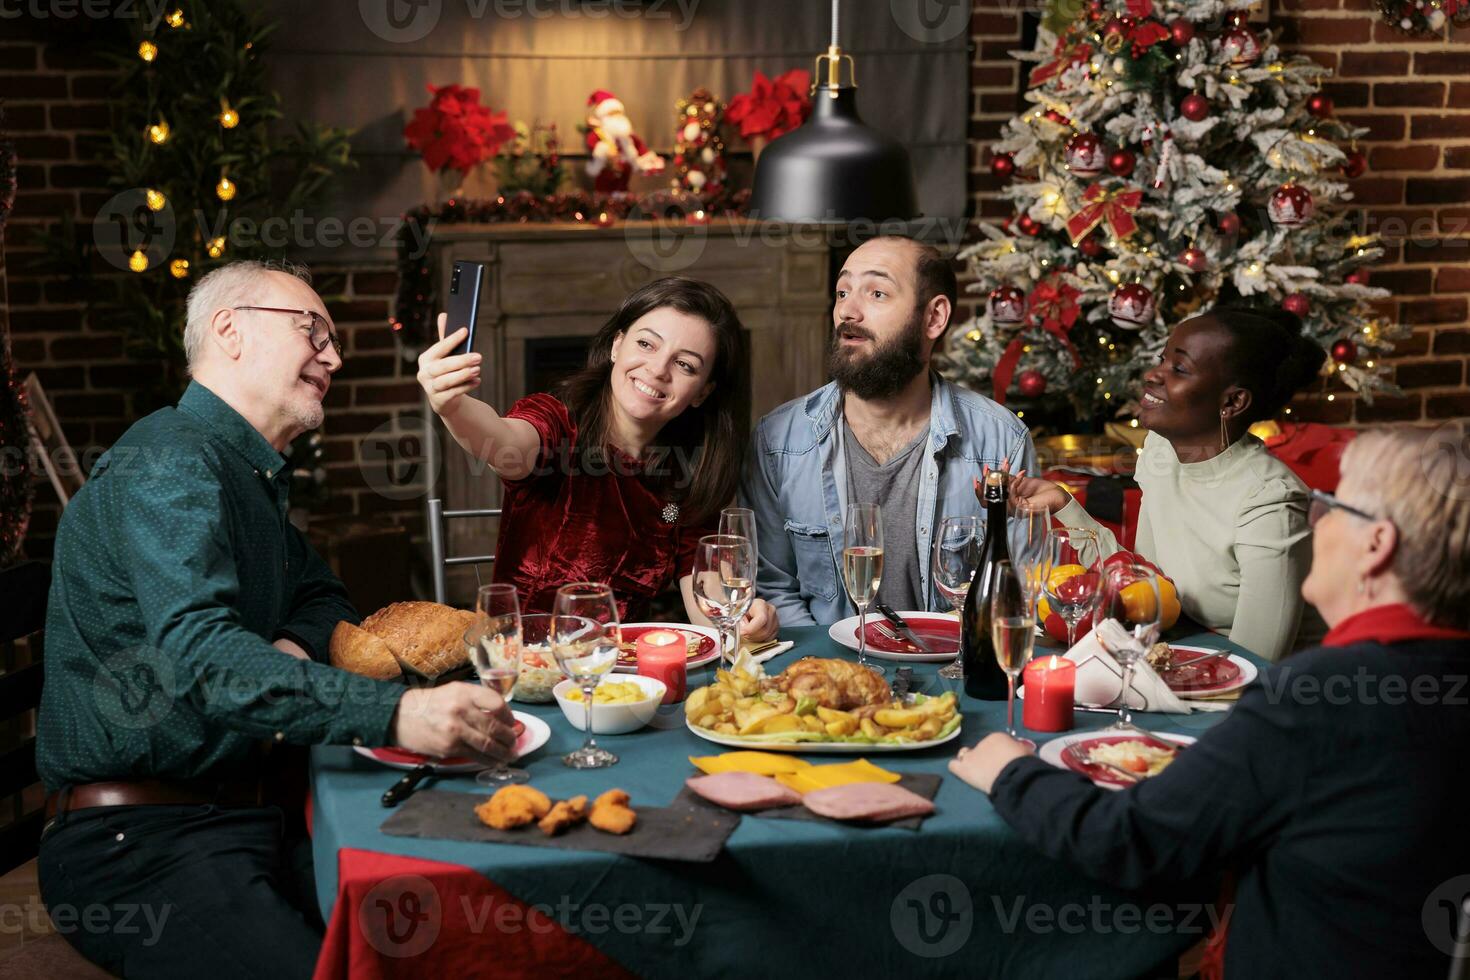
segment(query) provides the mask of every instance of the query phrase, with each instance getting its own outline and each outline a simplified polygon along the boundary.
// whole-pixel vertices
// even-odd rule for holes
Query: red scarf
[[[1407,604],[1390,604],[1371,608],[1355,614],[1341,621],[1328,632],[1323,641],[1323,646],[1342,647],[1367,642],[1389,645],[1419,640],[1444,639],[1470,641],[1470,632],[1451,628],[1436,626],[1425,621],[1420,614]]]

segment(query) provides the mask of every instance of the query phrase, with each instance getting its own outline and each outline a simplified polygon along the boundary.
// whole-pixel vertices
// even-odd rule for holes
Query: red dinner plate
[[[1155,748],[1181,750],[1183,746],[1147,735],[1133,734],[1122,734],[1113,736],[1101,736],[1072,743],[1062,750],[1061,759],[1066,767],[1087,777],[1095,782],[1117,787],[1133,785],[1129,780],[1110,769],[1087,761],[1090,751],[1096,746],[1132,741],[1138,741]]]
[[[691,666],[697,666],[708,662],[719,654],[716,640],[710,637],[676,625],[651,624],[645,625],[623,626],[620,631],[626,648],[620,651],[618,662],[619,667],[636,667],[637,659],[633,647],[641,635],[658,630],[680,633],[685,636],[688,641],[687,663]]]
[[[1158,673],[1169,688],[1176,693],[1189,694],[1214,691],[1230,687],[1241,676],[1241,669],[1224,651],[1219,653],[1190,648],[1175,647],[1173,651],[1173,668]]]
[[[921,639],[935,654],[958,653],[960,646],[960,622],[954,618],[905,615],[904,619],[913,633]],[[918,649],[905,639],[894,638],[897,632],[886,620],[878,619],[866,623],[864,629],[867,645],[872,649],[888,653],[920,653]],[[893,632],[890,636],[885,630]]]
[[[377,747],[369,750],[370,754],[381,762],[393,764],[416,766],[428,762],[441,766],[483,766],[468,757],[452,757],[441,759],[435,759],[421,754],[395,747]],[[526,728],[522,722],[514,721],[514,731],[518,741]]]

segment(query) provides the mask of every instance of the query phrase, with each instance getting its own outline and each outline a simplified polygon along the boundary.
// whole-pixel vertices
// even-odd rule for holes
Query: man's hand
[[[281,637],[273,642],[273,646],[277,649],[291,656],[304,660],[311,660],[310,656],[305,649],[293,641],[285,637]]]
[[[438,687],[409,689],[400,700],[389,730],[394,743],[405,749],[432,757],[468,756],[488,764],[512,760],[515,740],[513,713],[499,694],[481,686],[463,682],[453,682]]]
[[[989,794],[996,779],[1004,768],[1014,759],[1034,754],[1033,749],[1003,733],[992,733],[972,748],[961,748],[956,757],[948,765],[949,770],[960,779],[983,792]]]
[[[779,627],[779,616],[774,606],[764,599],[755,598],[738,627],[740,636],[752,643],[760,643],[776,638]]]

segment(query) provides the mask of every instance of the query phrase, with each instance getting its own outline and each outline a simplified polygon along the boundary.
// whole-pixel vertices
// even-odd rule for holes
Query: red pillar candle
[[[687,640],[683,634],[667,630],[652,630],[639,636],[635,648],[638,674],[662,681],[668,687],[661,704],[670,704],[680,702],[685,699],[687,684]]]
[[[1024,670],[1024,691],[1023,723],[1025,728],[1035,731],[1050,732],[1066,731],[1073,727],[1073,714],[1076,664],[1067,658],[1053,655],[1048,658],[1033,660]]]

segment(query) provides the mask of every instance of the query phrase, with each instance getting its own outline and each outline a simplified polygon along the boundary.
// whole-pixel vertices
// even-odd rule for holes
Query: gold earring
[[[1220,420],[1221,450],[1223,452],[1229,448],[1230,442],[1225,412],[1221,411]]]

